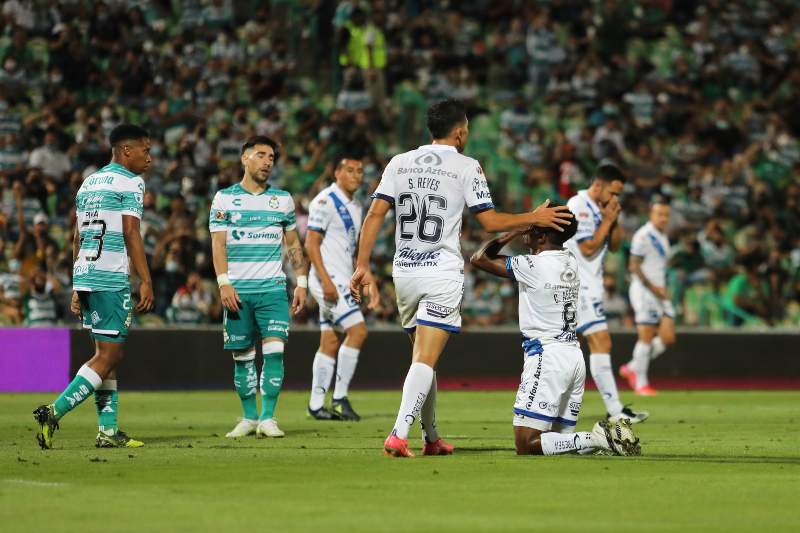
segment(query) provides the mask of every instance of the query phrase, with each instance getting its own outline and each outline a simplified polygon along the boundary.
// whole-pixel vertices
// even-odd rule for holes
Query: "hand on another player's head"
[[[548,198],[532,212],[533,217],[532,224],[535,226],[555,229],[559,231],[564,231],[563,226],[568,226],[571,222],[573,216],[568,207],[564,205],[549,207],[550,203]]]
[[[142,313],[148,312],[153,309],[154,299],[152,284],[148,282],[141,282],[139,290],[140,294],[140,298],[136,308],[137,312]]]

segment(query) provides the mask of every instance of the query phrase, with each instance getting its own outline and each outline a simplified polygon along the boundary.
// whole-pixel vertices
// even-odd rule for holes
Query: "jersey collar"
[[[135,177],[136,175],[128,169],[122,165],[118,163],[114,162],[111,162],[100,170],[113,170],[130,176],[131,177]]]
[[[427,145],[422,145],[417,149],[423,150],[421,149],[428,150],[436,150],[447,151],[458,152],[454,146],[441,144],[429,144]]]
[[[345,192],[339,187],[337,183],[333,182],[330,187],[330,191],[337,195],[344,203],[350,203],[354,201],[354,194],[352,198],[348,198]]]

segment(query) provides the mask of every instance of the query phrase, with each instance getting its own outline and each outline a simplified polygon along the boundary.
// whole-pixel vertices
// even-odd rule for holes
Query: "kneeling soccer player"
[[[487,242],[471,258],[472,265],[493,274],[517,280],[519,287],[519,321],[524,340],[522,344],[525,358],[521,382],[515,401],[513,422],[517,455],[555,455],[573,452],[587,454],[601,451],[619,455],[638,455],[640,451],[639,441],[626,418],[614,423],[603,420],[596,423],[591,432],[574,432],[582,401],[586,371],[583,355],[575,333],[576,309],[580,284],[576,259],[570,251],[563,248],[563,243],[576,234],[577,217],[562,232],[552,229],[536,228],[508,233]],[[522,234],[532,254],[509,257],[497,255],[501,248]]]
[[[288,192],[271,187],[268,183],[270,173],[279,156],[277,143],[268,137],[256,136],[247,140],[241,151],[241,162],[244,168],[244,176],[241,182],[217,192],[212,203],[209,226],[212,237],[212,254],[224,312],[223,325],[224,349],[232,351],[234,362],[234,384],[242,405],[243,417],[226,437],[237,438],[255,433],[259,437],[283,437],[284,433],[278,426],[274,413],[284,376],[284,345],[288,339],[289,311],[286,290],[286,277],[282,269],[283,241],[297,278],[291,310],[296,314],[305,306],[308,265],[303,253],[296,227],[294,201]],[[257,338],[262,342],[263,367],[259,381],[255,362]],[[261,390],[262,408],[257,413],[256,388]]]

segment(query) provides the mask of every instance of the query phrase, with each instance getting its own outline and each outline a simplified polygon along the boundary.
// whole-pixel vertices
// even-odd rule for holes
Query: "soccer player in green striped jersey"
[[[277,425],[274,414],[284,375],[283,356],[290,320],[285,275],[281,267],[284,245],[297,279],[292,304],[293,314],[299,313],[305,305],[308,283],[308,263],[304,255],[296,227],[294,203],[289,193],[269,186],[268,178],[279,155],[277,143],[268,137],[256,136],[247,140],[241,151],[241,162],[244,168],[244,176],[241,182],[217,192],[211,206],[209,228],[212,235],[212,254],[224,310],[223,327],[224,348],[231,351],[234,359],[234,384],[242,405],[243,417],[226,437],[235,438],[255,433],[259,437],[281,437],[285,434]],[[255,366],[256,342],[261,339],[263,362],[260,380]],[[257,387],[261,393],[261,412],[257,412],[256,397]]]
[[[75,378],[52,404],[39,406],[33,414],[40,427],[36,438],[43,449],[52,448],[52,438],[61,418],[93,394],[97,409],[99,430],[96,440],[96,447],[141,447],[143,443],[129,437],[119,429],[117,421],[117,385],[115,369],[121,360],[132,312],[129,273],[129,257],[140,280],[140,300],[136,306],[138,312],[148,312],[153,306],[153,291],[140,230],[140,221],[143,210],[144,183],[140,176],[151,164],[149,134],[142,128],[128,123],[113,128],[109,138],[112,149],[112,161],[85,179],[76,196],[77,218],[73,246],[73,295],[71,309],[82,319],[83,327],[90,330],[96,346],[94,356],[80,368]]]

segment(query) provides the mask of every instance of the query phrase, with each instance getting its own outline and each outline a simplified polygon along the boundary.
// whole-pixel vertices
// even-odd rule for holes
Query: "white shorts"
[[[346,330],[359,323],[364,322],[364,318],[361,312],[359,304],[352,298],[349,288],[349,278],[344,278],[331,273],[331,278],[337,289],[339,297],[335,303],[324,300],[321,283],[316,275],[309,276],[309,291],[318,304],[319,308],[319,321],[321,330]]]
[[[633,283],[629,289],[629,298],[635,314],[635,323],[638,325],[658,325],[663,317],[674,318],[674,310],[672,304],[669,300],[661,300],[655,296],[652,292],[639,283]]]
[[[577,317],[576,332],[584,336],[584,337],[600,331],[604,331],[608,329],[603,304],[603,297],[604,293],[602,282],[585,284],[582,282],[579,292],[579,304],[577,312]]]
[[[461,321],[460,308],[463,298],[463,282],[449,279],[396,277],[394,281],[398,310],[402,326],[407,333],[414,332],[418,324],[438,328],[455,333],[460,333]]]
[[[521,382],[515,399],[513,425],[535,429],[545,432],[553,429],[564,432],[574,431],[581,407],[586,373],[583,354],[579,346],[559,343],[542,346],[535,340],[528,340],[522,346],[527,346]]]

